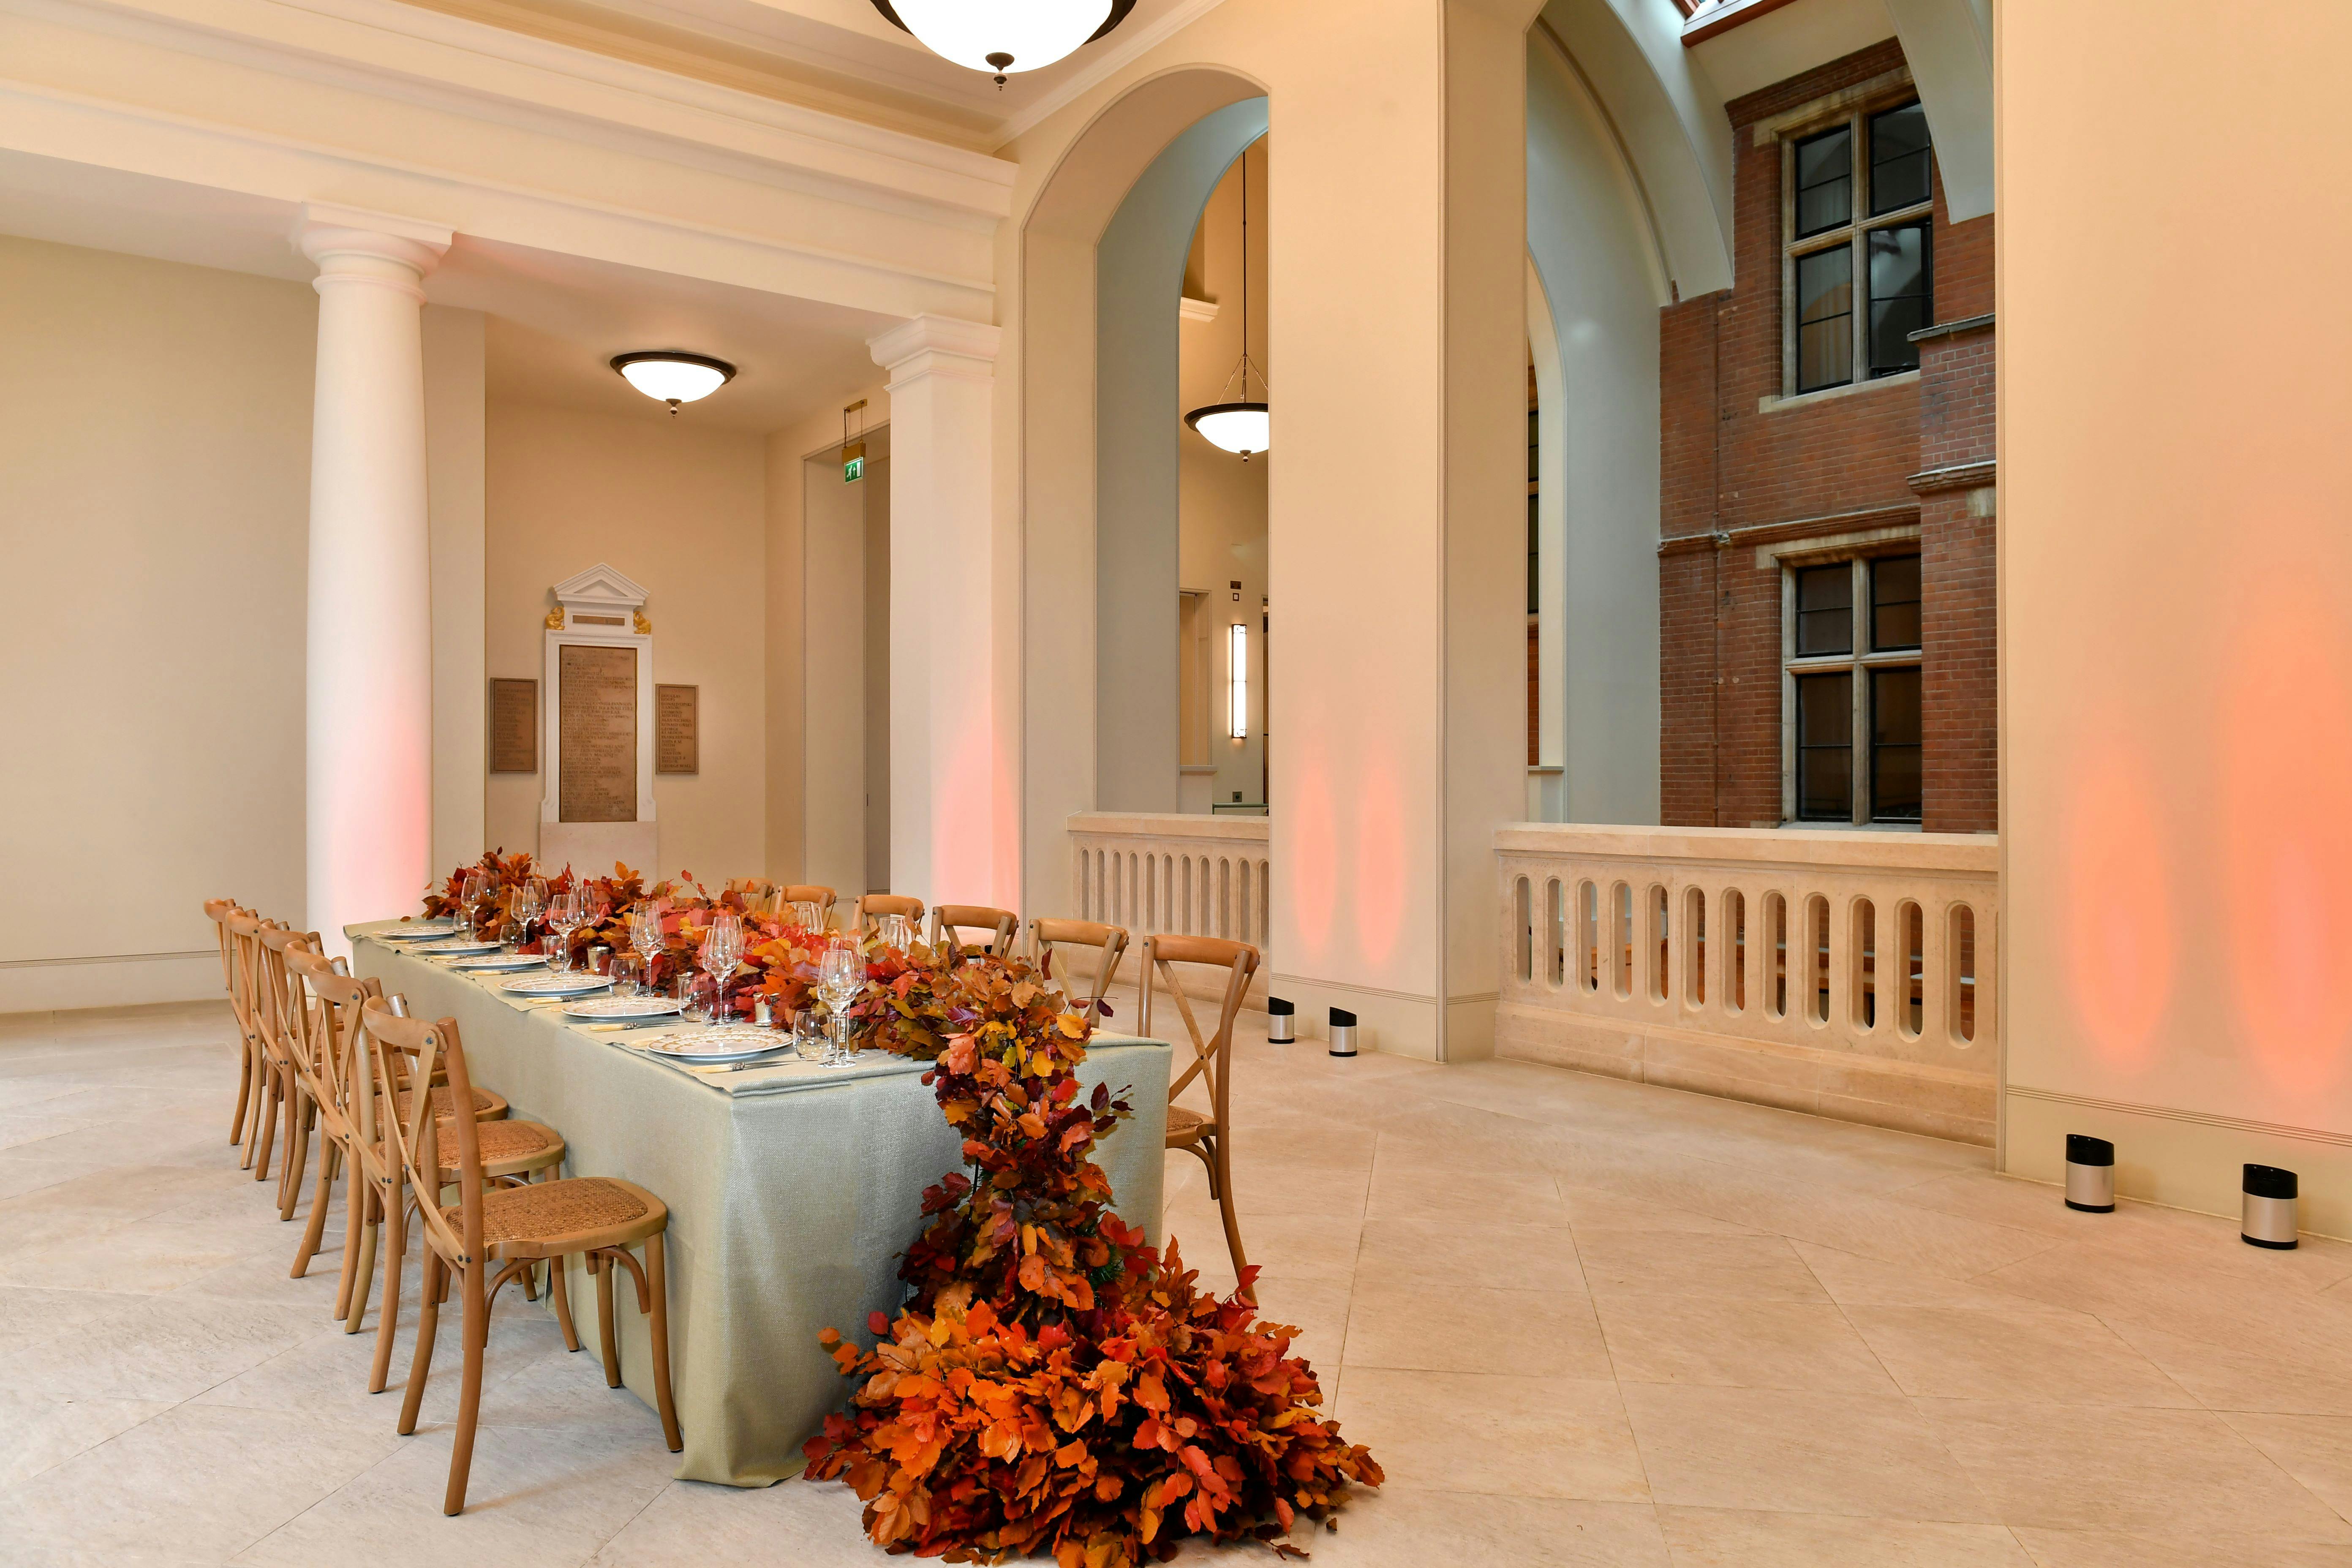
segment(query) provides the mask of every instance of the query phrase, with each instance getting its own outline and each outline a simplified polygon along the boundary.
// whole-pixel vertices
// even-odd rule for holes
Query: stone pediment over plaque
[[[559,607],[549,616],[549,630],[604,629],[644,632],[641,612],[650,595],[646,589],[605,563],[601,563],[555,585],[552,592]]]

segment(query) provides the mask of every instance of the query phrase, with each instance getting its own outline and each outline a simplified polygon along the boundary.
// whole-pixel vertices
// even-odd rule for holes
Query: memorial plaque
[[[625,822],[637,820],[637,651],[635,647],[562,643],[560,647],[559,738],[561,771],[560,819],[565,822]]]
[[[694,774],[698,773],[698,686],[659,684],[656,685],[656,773],[661,774]]]
[[[537,680],[525,679],[494,679],[489,681],[490,773],[535,773],[538,770],[539,715]]]

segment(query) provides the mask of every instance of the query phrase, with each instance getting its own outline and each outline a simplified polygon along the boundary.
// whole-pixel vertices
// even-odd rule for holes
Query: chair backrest
[[[234,1000],[236,988],[235,967],[235,940],[227,925],[228,917],[237,909],[232,900],[206,900],[203,906],[207,918],[213,921],[216,928],[216,938],[223,969],[225,988]]]
[[[317,1085],[320,1102],[339,1113],[346,1113],[351,1100],[352,1062],[352,1037],[356,1032],[358,1007],[348,1001],[357,986],[362,996],[373,983],[356,981],[341,972],[342,960],[330,960],[300,944],[288,946],[283,957],[289,979],[289,991],[299,1005],[306,989],[310,1002],[298,1007],[294,1037],[296,1060]],[[345,1005],[338,1006],[336,997],[345,998]]]
[[[233,910],[225,921],[236,959],[231,1001],[240,1029],[249,1042],[260,1037],[261,957],[260,931],[274,926],[248,910]]]
[[[960,953],[971,945],[965,942],[961,932],[986,931],[991,934],[983,945],[988,952],[1003,957],[1012,957],[1013,940],[1019,928],[1019,917],[1012,911],[983,906],[939,905],[933,911],[931,944],[951,943]]]
[[[898,915],[908,921],[910,931],[919,932],[926,908],[920,899],[883,893],[869,893],[861,897],[856,902],[854,929],[859,937],[870,935],[881,916]]]
[[[320,1018],[327,1034],[321,1055],[326,1064],[324,1079],[349,1127],[371,1147],[381,1151],[385,1140],[375,1112],[373,1049],[362,1021],[366,1002],[383,997],[380,980],[352,976],[308,954],[298,963],[289,959],[289,965],[299,968],[320,1003]]]
[[[1140,1029],[1150,1036],[1155,989],[1163,979],[1185,1026],[1195,1057],[1169,1087],[1171,1101],[1197,1078],[1206,1075],[1213,1120],[1220,1131],[1228,1125],[1230,1047],[1234,1022],[1262,955],[1250,944],[1216,938],[1161,934],[1146,937],[1142,957],[1146,970]],[[1177,963],[1225,968],[1228,973],[1217,1028],[1212,1037],[1204,1041],[1185,993],[1171,964]]]
[[[400,1089],[414,1087],[405,1116],[391,1118],[391,1148],[411,1191],[418,1195],[422,1222],[446,1257],[482,1262],[481,1162],[478,1127],[472,1115],[462,1111],[473,1103],[472,1089],[457,1023],[452,1017],[428,1021],[398,1016],[386,998],[370,998],[362,1006],[362,1023],[376,1045],[378,1103],[387,1110],[397,1105]],[[454,1226],[439,1203],[445,1160],[454,1173],[459,1197],[459,1218]],[[436,1121],[429,1085],[445,1074],[451,1105],[462,1110],[445,1124]],[[446,1135],[455,1150],[444,1152],[440,1141]]]
[[[813,903],[818,907],[818,930],[829,929],[837,900],[835,889],[822,885],[788,885],[780,889],[777,912],[782,913],[785,906],[798,902]]]
[[[773,915],[780,909],[780,896],[778,885],[765,879],[742,879],[731,880],[726,884],[726,890],[741,894],[746,913]]]
[[[1042,966],[1056,946],[1087,947],[1099,951],[1097,971],[1083,1013],[1090,1024],[1099,1022],[1101,1002],[1130,940],[1127,928],[1080,921],[1041,918],[1031,921],[1031,957]]]
[[[294,950],[316,953],[322,946],[315,933],[305,933],[275,925],[266,927],[257,933],[260,982],[257,1018],[265,1040],[290,1057],[298,1048],[297,1037],[305,1001],[287,968],[287,954]]]

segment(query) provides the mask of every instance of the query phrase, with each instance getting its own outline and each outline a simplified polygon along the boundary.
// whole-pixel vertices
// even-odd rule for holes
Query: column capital
[[[960,319],[928,314],[916,316],[866,341],[876,363],[892,372],[891,387],[896,388],[931,374],[984,382],[992,379],[992,364],[999,350],[1002,333],[997,326]]]
[[[452,229],[411,218],[323,203],[306,202],[299,212],[290,237],[296,247],[320,266],[321,282],[331,279],[371,282],[403,290],[422,300],[421,279],[437,265],[455,237]]]

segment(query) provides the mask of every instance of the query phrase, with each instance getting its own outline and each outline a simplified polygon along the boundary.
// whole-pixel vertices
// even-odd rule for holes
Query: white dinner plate
[[[758,1031],[768,1038],[753,1038],[748,1027],[742,1033],[713,1031],[659,1037],[647,1042],[640,1048],[672,1060],[692,1064],[709,1064],[732,1062],[793,1050],[791,1037],[772,1030]]]
[[[507,982],[500,989],[509,994],[546,997],[563,997],[583,995],[609,988],[612,983],[609,978],[576,972],[570,974],[551,973],[525,976]]]
[[[545,968],[543,956],[525,954],[501,954],[497,956],[461,960],[449,965],[453,970],[463,973],[507,973]]]
[[[646,996],[605,995],[590,997],[561,1009],[566,1017],[593,1021],[608,1021],[661,1017],[678,1014],[685,1005],[679,1000],[657,995]]]

